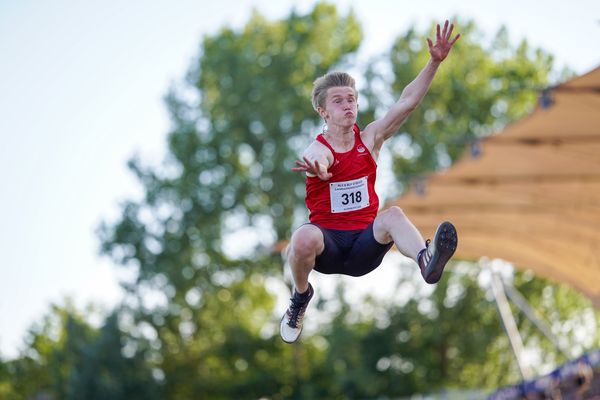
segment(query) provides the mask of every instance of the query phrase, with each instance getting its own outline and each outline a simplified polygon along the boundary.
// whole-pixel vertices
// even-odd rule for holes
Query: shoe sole
[[[446,264],[456,251],[458,240],[456,229],[452,223],[445,221],[439,225],[432,244],[435,246],[435,251],[427,272],[425,280],[430,284],[437,283],[440,279]]]

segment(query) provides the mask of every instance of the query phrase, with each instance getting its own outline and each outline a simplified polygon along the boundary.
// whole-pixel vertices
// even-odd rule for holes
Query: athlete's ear
[[[329,113],[322,107],[318,107],[317,110],[321,117],[325,120],[329,117]]]

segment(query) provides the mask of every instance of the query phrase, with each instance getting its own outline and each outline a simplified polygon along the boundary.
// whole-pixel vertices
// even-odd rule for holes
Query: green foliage
[[[118,311],[107,317],[101,328],[97,329],[91,326],[71,305],[62,308],[55,305],[39,326],[33,327],[29,334],[26,349],[18,359],[0,365],[0,389],[4,399],[26,399],[46,396],[51,399],[107,399],[115,400],[122,399],[157,399],[158,385],[153,378],[145,360],[144,342],[139,340],[134,341],[122,332],[118,325]]]
[[[362,36],[354,16],[340,17],[332,5],[319,4],[307,15],[291,14],[288,20],[269,22],[256,13],[241,32],[224,29],[213,37],[205,37],[197,66],[191,68],[185,87],[172,89],[166,100],[175,126],[168,138],[170,155],[160,172],[143,167],[137,159],[129,164],[144,186],[146,197],[141,203],[130,202],[123,207],[123,218],[115,226],[101,228],[103,251],[122,264],[132,263],[139,266],[139,282],[148,283],[159,275],[164,277],[177,293],[184,293],[190,288],[211,286],[210,277],[216,272],[230,269],[247,270],[230,259],[236,248],[227,238],[229,234],[247,227],[264,234],[266,245],[287,237],[295,210],[300,204],[299,193],[304,190],[302,177],[289,171],[317,118],[308,101],[312,81],[357,48]]]
[[[489,352],[502,332],[493,303],[485,298],[485,293],[477,284],[477,269],[468,268],[441,280],[431,295],[419,295],[421,283],[409,276],[399,280],[397,290],[416,294],[400,307],[395,303],[366,299],[365,307],[373,310],[367,318],[357,323],[347,321],[354,310],[344,307],[323,336],[329,344],[324,370],[336,371],[334,377],[326,386],[327,393],[338,398],[376,398],[383,393],[392,398],[419,393],[430,393],[453,388],[481,388],[489,386],[482,379],[494,375],[496,380],[505,373],[507,363],[490,362]],[[484,367],[492,367],[489,373],[473,375],[469,372]]]
[[[536,278],[532,272],[526,272],[515,276],[515,285],[526,297],[528,301],[536,306],[537,317],[548,324],[559,342],[560,349],[548,340],[537,335],[537,328],[519,310],[515,310],[520,329],[524,336],[528,338],[524,345],[541,349],[540,363],[555,365],[563,363],[581,354],[587,350],[600,347],[600,313],[595,309],[590,300],[578,294],[571,288]]]
[[[145,167],[136,159],[129,164],[144,186],[146,194],[144,201],[124,205],[122,219],[112,227],[104,226],[100,231],[104,252],[121,264],[138,268],[137,281],[128,290],[142,299],[146,293],[158,293],[164,300],[164,307],[138,308],[136,323],[149,325],[156,334],[156,347],[162,349],[156,363],[164,374],[164,398],[210,398],[253,397],[290,393],[290,370],[281,369],[281,360],[291,357],[289,347],[283,346],[272,328],[266,340],[261,330],[273,315],[274,296],[263,288],[264,275],[280,275],[282,261],[269,250],[275,242],[287,238],[296,213],[306,214],[301,199],[304,189],[303,177],[290,171],[293,162],[314,132],[318,117],[309,103],[312,81],[339,63],[357,49],[361,39],[361,31],[354,15],[340,16],[332,5],[317,4],[310,13],[301,16],[294,12],[285,20],[270,22],[256,12],[240,32],[225,28],[213,36],[203,38],[199,60],[190,70],[184,85],[172,89],[166,98],[174,129],[168,134],[169,156],[161,170]],[[249,246],[232,233],[250,232]]]
[[[402,192],[406,184],[425,174],[448,166],[464,153],[466,145],[499,130],[507,124],[530,113],[535,105],[539,90],[548,86],[549,75],[552,69],[552,56],[539,49],[533,49],[524,39],[515,49],[510,46],[506,29],[502,27],[487,47],[485,38],[478,32],[474,22],[453,18],[456,27],[455,32],[461,32],[461,37],[446,60],[442,63],[427,95],[393,139],[386,144],[392,153],[394,173],[400,185],[392,195]],[[371,109],[386,109],[390,104],[382,104],[381,87],[392,87],[392,99],[397,99],[406,85],[412,81],[429,59],[426,38],[435,35],[435,24],[427,30],[419,33],[413,27],[396,39],[385,62],[391,66],[393,80],[390,85],[388,77],[378,72],[377,63],[369,69],[370,78],[373,82],[368,86],[366,93]],[[377,84],[383,80],[386,84]]]
[[[304,333],[301,342],[291,346],[280,341],[273,281],[281,281],[281,259],[270,250],[275,242],[288,238],[291,227],[306,219],[303,178],[290,171],[293,161],[321,128],[309,98],[313,80],[324,73],[350,64],[363,36],[355,15],[340,16],[334,6],[319,2],[306,16],[293,12],[281,21],[269,21],[256,12],[241,31],[226,28],[202,40],[200,52],[182,84],[173,87],[165,98],[173,124],[168,136],[168,157],[161,166],[146,166],[137,158],[128,163],[144,188],[144,199],[124,203],[120,219],[99,229],[103,253],[135,273],[135,281],[123,283],[128,292],[126,307],[116,309],[97,329],[71,307],[55,307],[41,324],[32,329],[23,352],[16,360],[0,361],[0,398],[24,400],[43,393],[54,399],[188,399],[192,398],[241,399],[390,398],[453,388],[494,388],[520,379],[493,303],[474,264],[459,264],[429,293],[406,272],[401,272],[395,292],[408,294],[402,303],[367,297],[362,303],[363,316],[346,302],[343,284],[331,301],[341,306],[315,334]],[[462,38],[441,67],[426,99],[386,147],[391,153],[399,187],[418,176],[445,166],[460,156],[467,142],[480,138],[527,113],[535,104],[537,88],[546,86],[553,58],[523,42],[513,50],[503,28],[487,48],[473,21],[457,22]],[[361,122],[369,122],[394,100],[427,62],[426,35],[411,29],[396,39],[388,56],[370,61],[364,70]],[[600,319],[587,300],[570,290],[525,274],[515,274],[514,284],[562,335],[565,346],[577,353],[600,345],[598,335],[582,343],[575,327],[579,324],[596,333]],[[543,362],[552,365],[565,360],[520,314],[516,313],[527,345],[545,354]],[[321,311],[327,299],[314,300]],[[573,330],[560,331],[563,320]]]

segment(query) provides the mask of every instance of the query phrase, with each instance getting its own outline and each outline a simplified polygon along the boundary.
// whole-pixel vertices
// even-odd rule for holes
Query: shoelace
[[[306,306],[309,301],[303,302],[292,297],[291,299],[291,304],[288,310],[288,314],[290,318],[288,325],[293,328],[298,328],[298,323],[302,324],[302,317],[301,313]]]

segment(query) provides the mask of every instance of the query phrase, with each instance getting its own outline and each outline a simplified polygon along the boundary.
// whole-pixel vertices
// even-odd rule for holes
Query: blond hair
[[[343,72],[330,72],[316,79],[313,84],[312,97],[312,102],[313,108],[317,111],[318,107],[325,108],[326,97],[328,89],[334,87],[351,87],[354,91],[357,98],[358,94],[355,87],[355,81],[353,77],[347,73]]]

